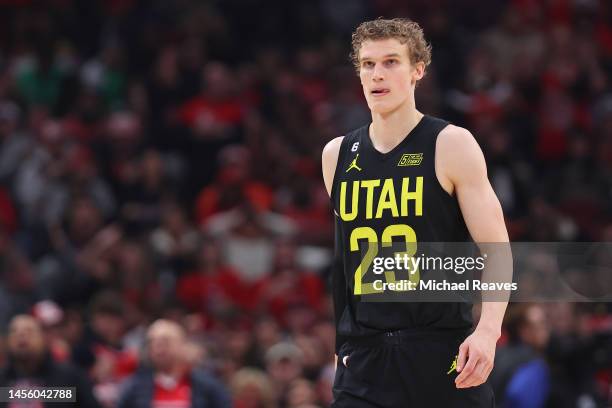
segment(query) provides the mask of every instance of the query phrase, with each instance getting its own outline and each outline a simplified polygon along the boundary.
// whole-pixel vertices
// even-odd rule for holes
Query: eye
[[[385,63],[387,65],[396,65],[399,61],[396,59],[388,59],[390,60],[386,60]]]
[[[374,66],[374,63],[371,61],[365,61],[362,63],[362,67],[366,68],[370,68]]]

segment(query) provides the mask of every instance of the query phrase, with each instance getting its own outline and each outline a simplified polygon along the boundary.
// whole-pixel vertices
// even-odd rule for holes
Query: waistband
[[[416,340],[427,339],[462,340],[472,332],[472,328],[433,329],[431,328],[411,328],[393,331],[383,332],[377,334],[365,336],[357,336],[347,337],[346,341],[349,345],[364,346],[375,346],[385,344],[400,344]]]

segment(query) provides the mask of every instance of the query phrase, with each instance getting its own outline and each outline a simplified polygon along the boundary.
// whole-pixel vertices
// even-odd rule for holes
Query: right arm
[[[330,198],[340,149],[343,137],[336,137],[326,144],[322,153],[322,170],[324,181],[328,194]],[[345,288],[344,275],[337,272],[337,268],[342,265],[338,248],[335,248],[335,252],[332,276],[332,291],[339,293],[334,295],[334,310],[336,329],[337,330],[338,323],[346,301],[344,297]],[[337,365],[338,351],[343,341],[336,334],[335,357],[335,368]],[[336,235],[336,246],[338,243],[338,238]],[[337,236],[337,227],[335,229]],[[341,293],[343,295],[337,296]]]

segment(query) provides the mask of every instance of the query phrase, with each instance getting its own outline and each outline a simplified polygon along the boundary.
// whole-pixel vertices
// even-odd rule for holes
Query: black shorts
[[[494,394],[490,385],[486,382],[480,386],[460,389],[456,389],[454,381],[458,373],[451,368],[461,343],[469,334],[469,330],[402,330],[397,332],[385,333],[367,338],[354,338],[343,344],[339,350],[338,363],[333,389],[332,408],[370,408],[374,407],[387,408],[490,408],[495,406]],[[345,366],[342,362],[345,356],[349,356]]]

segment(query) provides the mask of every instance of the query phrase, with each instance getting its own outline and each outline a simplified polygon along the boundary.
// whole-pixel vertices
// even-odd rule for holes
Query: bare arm
[[[497,256],[488,259],[483,276],[483,281],[493,281],[492,274],[503,272],[502,278],[511,281],[512,267],[509,245],[491,244],[486,243],[508,243],[509,240],[500,203],[496,196],[488,179],[486,165],[482,151],[469,131],[452,125],[442,131],[438,139],[436,161],[437,169],[442,184],[456,194],[462,214],[472,238],[484,252],[495,251]],[[492,368],[496,340],[500,337],[502,321],[507,305],[507,300],[495,299],[498,301],[483,301],[481,316],[474,334],[478,338],[474,344],[469,337],[459,350],[458,371],[465,370],[457,379],[458,386],[474,386],[485,381]],[[470,360],[465,364],[468,355]],[[509,270],[510,276],[506,276]]]

